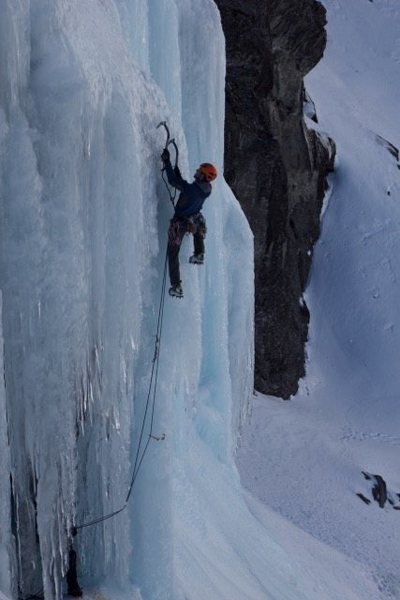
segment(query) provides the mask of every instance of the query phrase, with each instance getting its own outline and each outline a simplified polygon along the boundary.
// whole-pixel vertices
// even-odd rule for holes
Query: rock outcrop
[[[309,312],[302,296],[306,285],[311,263],[313,246],[319,234],[319,217],[326,185],[326,173],[333,168],[334,143],[306,127],[303,114],[305,95],[303,77],[321,60],[326,42],[326,19],[324,7],[316,0],[215,0],[220,12],[226,40],[227,60],[225,145],[225,176],[242,205],[255,237],[256,334],[255,386],[258,390],[287,399],[298,390],[298,381],[305,373],[305,345],[308,330]]]
[[[356,494],[365,504],[370,505],[373,499],[378,504],[380,508],[391,507],[395,510],[400,511],[400,493],[388,489],[386,482],[382,476],[362,471],[362,475],[369,485],[369,490],[365,493],[358,492]]]

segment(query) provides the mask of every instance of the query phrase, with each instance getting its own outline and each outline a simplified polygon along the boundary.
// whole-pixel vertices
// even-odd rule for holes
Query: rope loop
[[[162,282],[157,322],[154,351],[148,391],[146,401],[135,459],[132,476],[124,505],[119,509],[90,521],[75,525],[71,529],[71,537],[75,537],[80,529],[98,524],[110,519],[125,510],[132,492],[134,484],[136,480],[148,448],[151,439],[159,441],[159,439],[165,439],[165,433],[159,438],[153,435],[153,429],[158,381],[160,350],[163,322],[166,288],[168,256],[168,247],[165,254]],[[175,139],[171,139],[169,129],[165,120],[158,124],[157,128],[163,126],[167,134],[165,149],[171,144],[175,147],[176,155],[175,166],[177,166],[179,154]],[[165,184],[171,202],[174,208],[177,189],[172,194],[164,175],[165,169],[162,169],[162,178]],[[150,429],[146,443],[142,449],[144,432],[149,412],[150,410]]]
[[[153,358],[148,391],[146,401],[136,453],[132,476],[125,501],[124,505],[117,510],[89,521],[76,525],[71,528],[71,536],[75,537],[79,530],[98,524],[110,519],[125,510],[126,508],[150,442],[152,439],[158,441],[165,438],[165,434],[159,438],[153,435],[153,429],[158,381],[159,367],[160,349],[162,334],[167,276],[167,261],[168,255],[166,250],[164,263],[162,283],[159,307],[157,321],[157,329],[155,339],[154,356]],[[145,427],[148,420],[149,411],[150,413],[150,428],[147,440],[142,448]]]
[[[166,288],[168,256],[168,247],[165,254],[161,291],[157,321],[157,327],[155,339],[154,354],[151,371],[149,385],[139,438],[132,475],[125,502],[119,509],[89,521],[73,525],[70,530],[71,538],[75,538],[78,533],[82,529],[102,523],[118,515],[126,509],[136,480],[151,440],[158,441],[166,440],[164,432],[160,437],[153,435],[153,431],[158,380],[159,368],[160,349],[162,334]],[[167,133],[167,142],[165,148],[170,144],[174,145],[176,152],[176,157],[175,166],[177,166],[179,152],[174,139],[170,140],[170,133],[166,121],[160,123],[157,127],[164,126]],[[172,194],[171,192],[168,183],[165,179],[164,174],[165,169],[162,169],[162,178],[165,184],[171,203],[175,207],[176,188]],[[43,589],[25,598],[19,596],[17,600],[43,600]],[[142,448],[145,427],[150,410],[150,428],[144,448]]]

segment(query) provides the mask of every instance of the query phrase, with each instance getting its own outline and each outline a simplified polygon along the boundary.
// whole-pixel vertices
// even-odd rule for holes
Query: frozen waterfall
[[[170,207],[160,176],[159,154],[165,141],[156,124],[166,118],[180,146],[182,172],[189,178],[200,161],[214,161],[222,172],[224,111],[224,42],[217,10],[212,0],[108,0],[0,0],[0,164],[2,333],[5,387],[0,388],[0,450],[1,486],[0,589],[11,597],[26,596],[44,589],[45,598],[61,598],[71,525],[119,508],[125,499],[149,375]],[[182,599],[187,556],[183,556],[179,537],[190,534],[184,523],[200,532],[204,526],[200,503],[209,501],[197,488],[196,477],[208,479],[206,459],[237,481],[231,455],[252,388],[253,271],[251,233],[236,200],[220,176],[204,211],[208,224],[205,268],[186,265],[191,240],[185,241],[181,254],[185,299],[179,302],[167,299],[161,352],[159,389],[155,426],[167,439],[151,445],[127,511],[102,524],[81,531],[75,540],[82,580],[89,585],[107,579],[127,588],[137,584],[144,599]]]

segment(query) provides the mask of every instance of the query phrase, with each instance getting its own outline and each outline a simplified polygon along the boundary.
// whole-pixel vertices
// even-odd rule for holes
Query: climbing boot
[[[194,264],[202,265],[204,262],[204,254],[202,253],[198,254],[193,254],[189,259],[189,263]]]
[[[183,298],[183,291],[180,281],[178,284],[174,285],[169,288],[169,294],[171,297],[182,298]]]

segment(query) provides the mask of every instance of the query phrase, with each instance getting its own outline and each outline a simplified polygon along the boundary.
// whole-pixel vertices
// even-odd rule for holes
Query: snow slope
[[[397,0],[323,0],[328,12],[328,45],[323,59],[306,81],[307,88],[316,103],[320,128],[334,138],[338,147],[337,170],[331,180],[331,195],[322,222],[322,235],[315,249],[312,272],[306,298],[311,314],[307,374],[296,397],[289,403],[259,396],[255,400],[252,424],[246,429],[239,464],[244,484],[269,506],[323,543],[360,562],[372,574],[382,598],[400,598],[400,548],[398,535],[399,513],[387,505],[383,510],[374,502],[367,506],[356,495],[359,491],[371,499],[369,486],[361,474],[362,470],[383,476],[391,492],[400,492],[398,457],[400,438],[399,368],[400,332],[398,301],[400,290],[400,163],[394,147],[400,147],[400,122],[398,116],[398,100],[400,96],[400,7]],[[360,590],[359,598],[377,597],[363,595]]]

